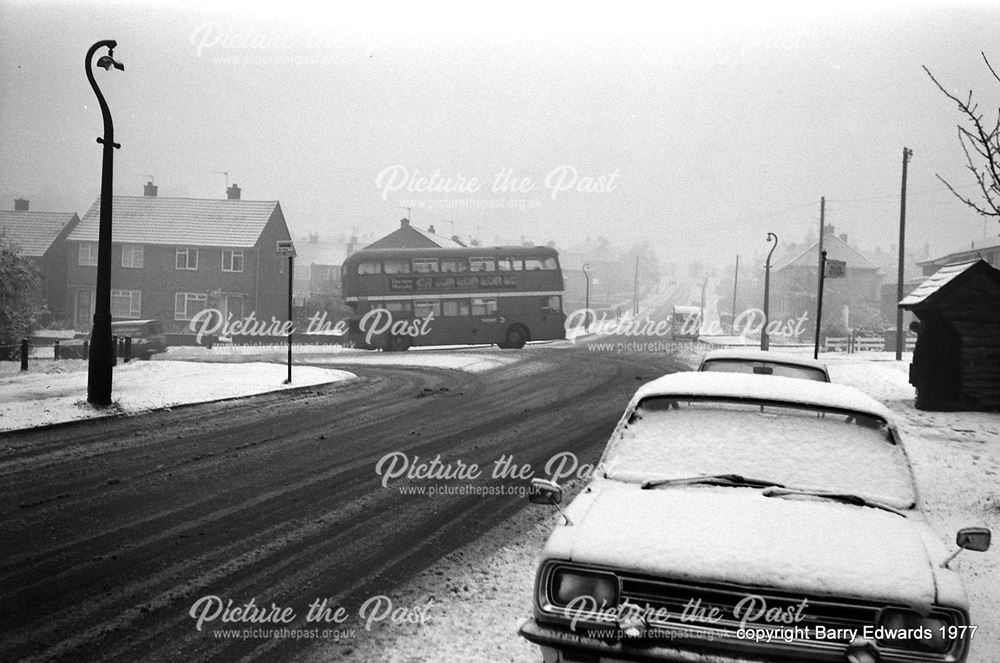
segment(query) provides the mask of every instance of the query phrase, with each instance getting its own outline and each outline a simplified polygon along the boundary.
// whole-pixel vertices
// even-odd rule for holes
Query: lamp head
[[[124,65],[113,58],[113,50],[110,48],[108,54],[100,57],[97,62],[96,65],[103,68],[108,71],[113,67],[121,71],[124,71]]]

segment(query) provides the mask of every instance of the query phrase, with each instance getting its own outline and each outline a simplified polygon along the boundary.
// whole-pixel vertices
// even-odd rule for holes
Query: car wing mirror
[[[555,481],[539,478],[535,478],[531,480],[531,489],[529,493],[529,500],[533,503],[537,504],[558,505],[562,502],[563,492],[561,487]]]
[[[980,552],[988,550],[991,543],[991,532],[988,528],[973,527],[961,529],[957,534],[956,539],[956,545],[963,549]]]
[[[978,552],[982,552],[988,550],[991,544],[991,532],[988,528],[976,527],[969,527],[959,530],[956,536],[956,544],[959,548],[943,562],[942,567],[947,568],[949,563],[963,550],[969,550]]]
[[[560,505],[563,497],[563,490],[556,481],[539,478],[535,478],[531,480],[531,487],[528,495],[529,499],[532,503],[549,505],[555,506],[565,520],[567,525],[572,525],[572,522]]]

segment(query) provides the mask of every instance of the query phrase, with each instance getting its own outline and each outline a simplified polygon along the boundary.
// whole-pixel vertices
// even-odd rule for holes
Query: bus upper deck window
[[[468,268],[464,260],[456,259],[442,259],[440,262],[440,271],[443,273],[456,273],[468,271]]]
[[[437,273],[439,270],[439,264],[437,258],[432,258],[428,259],[415,259],[412,261],[414,273]]]
[[[358,274],[376,274],[380,273],[380,263],[375,261],[363,261],[358,264],[357,270]]]
[[[539,270],[543,269],[543,262],[539,259],[535,259],[529,258],[525,260],[525,269],[530,271],[531,270]]]
[[[384,273],[389,274],[397,274],[410,273],[410,262],[403,260],[387,260],[383,262]]]
[[[496,261],[492,258],[470,258],[470,271],[475,272],[492,272],[496,271]]]
[[[558,269],[558,263],[555,257],[546,257],[543,262],[543,268],[547,270],[554,270]]]

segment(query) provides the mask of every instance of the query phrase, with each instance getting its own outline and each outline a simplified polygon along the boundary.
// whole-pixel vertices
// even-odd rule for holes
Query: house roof
[[[846,262],[848,269],[863,269],[876,270],[880,268],[863,254],[835,234],[827,233],[823,239],[824,244],[823,248],[827,253],[827,260],[838,260]],[[773,270],[778,271],[793,266],[815,268],[818,264],[818,242],[814,242],[798,254],[794,254],[777,265]]]
[[[978,272],[987,274],[1000,284],[1000,270],[995,269],[984,260],[980,259],[974,261],[951,264],[941,268],[922,283],[907,296],[899,302],[898,306],[905,309],[922,308],[933,304],[967,278]]]
[[[391,248],[463,248],[464,244],[443,236],[416,227],[404,220],[400,228],[365,247],[374,249]]]
[[[980,246],[973,246],[972,248],[956,251],[937,258],[919,261],[918,265],[938,264],[961,263],[968,261],[973,261],[977,259],[983,251],[988,251],[1000,248],[1000,240],[993,240]]]
[[[0,214],[0,226],[17,245],[20,249],[21,255],[31,257],[40,257],[45,254],[68,223],[78,220],[75,213],[67,212],[19,211],[3,210]]]
[[[173,198],[150,196],[133,197],[125,196],[113,196],[112,223],[113,241],[131,243],[233,247],[251,247],[255,245],[273,213],[280,208],[278,201],[254,201],[244,200]],[[100,202],[99,196],[67,239],[71,241],[98,241]]]

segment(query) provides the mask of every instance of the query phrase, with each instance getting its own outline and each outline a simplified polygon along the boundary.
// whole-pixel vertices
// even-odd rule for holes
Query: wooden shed
[[[917,389],[916,407],[929,410],[1000,410],[1000,271],[982,259],[971,262],[947,265],[936,272],[899,303],[900,308],[913,312],[919,322],[918,336],[910,370],[910,381]]]

